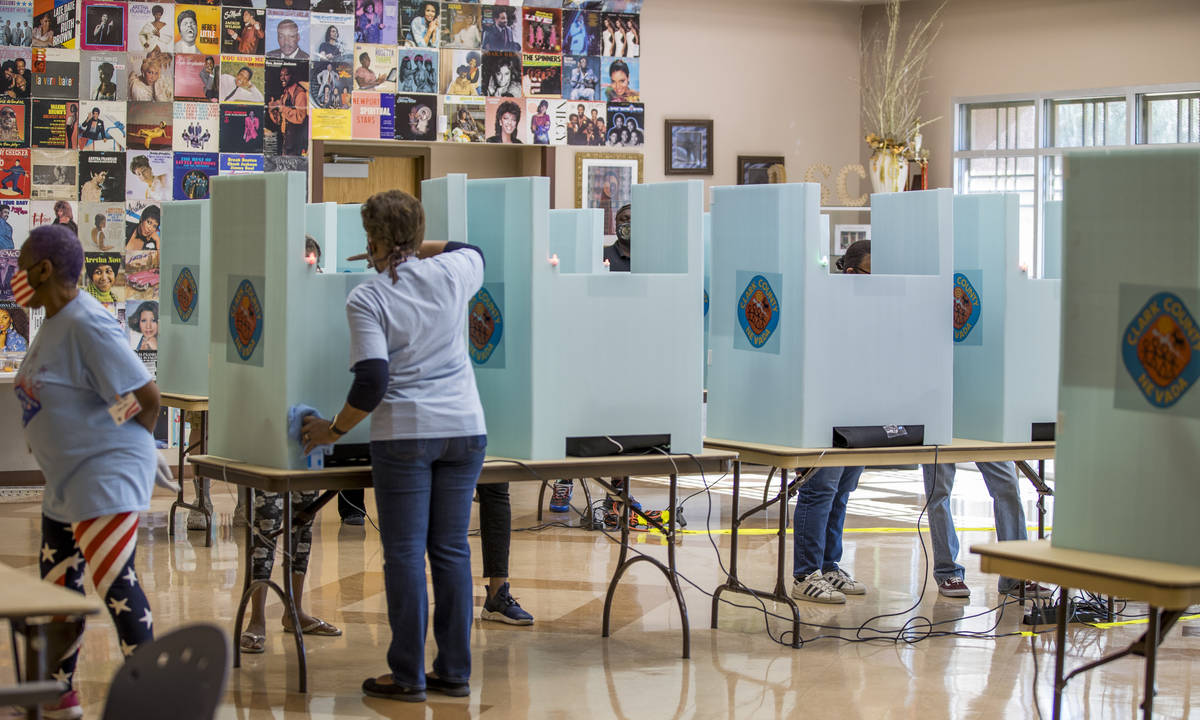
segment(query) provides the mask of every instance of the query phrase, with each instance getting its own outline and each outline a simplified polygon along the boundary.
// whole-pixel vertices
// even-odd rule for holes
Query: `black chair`
[[[231,648],[224,632],[211,624],[198,624],[180,628],[137,650],[117,672],[111,685],[102,720],[212,720],[224,690],[229,670]]]

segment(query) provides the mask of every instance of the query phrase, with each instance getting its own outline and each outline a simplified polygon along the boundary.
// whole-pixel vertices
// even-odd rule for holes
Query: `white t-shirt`
[[[350,366],[367,359],[387,359],[389,370],[388,388],[381,405],[372,412],[371,441],[472,436],[487,434],[484,417],[467,348],[466,328],[468,300],[482,287],[484,266],[482,256],[473,249],[458,249],[425,259],[411,259],[396,268],[398,279],[394,284],[386,271],[351,290],[346,305],[351,338]]]

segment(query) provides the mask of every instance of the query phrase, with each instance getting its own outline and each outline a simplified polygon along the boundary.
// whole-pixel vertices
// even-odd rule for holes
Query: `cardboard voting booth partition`
[[[872,196],[873,276],[831,274],[825,264],[829,236],[820,232],[819,209],[820,187],[814,183],[713,188],[712,192],[711,365],[708,384],[707,435],[717,438],[804,447],[831,447],[834,426],[924,426],[924,443],[949,443],[952,433],[952,347],[950,306],[953,268],[952,195],[948,189]]]
[[[170,229],[170,235],[159,251],[162,280],[159,320],[159,339],[157,381],[161,392],[204,397],[209,396],[209,342],[212,320],[212,296],[210,291],[211,241],[210,200],[188,200],[163,203],[161,207],[163,226]]]
[[[1143,150],[1071,152],[1064,159],[1062,360],[1053,535],[1054,546],[1196,566],[1200,564],[1195,514],[1200,502],[1200,485],[1194,480],[1200,455],[1200,351],[1200,205],[1200,150]]]
[[[1029,442],[1033,436],[1033,424],[1056,422],[1057,402],[1061,281],[1054,279],[1031,279],[1019,266],[1019,196],[1015,194],[958,195],[954,199],[954,277],[953,302],[954,372],[954,433],[956,437],[1001,442]]]
[[[597,438],[636,435],[668,435],[674,452],[697,452],[701,449],[702,353],[702,184],[696,181],[635,186],[632,201],[634,252],[631,273],[610,273],[602,264],[602,217],[598,210],[549,210],[548,181],[542,177],[468,181],[459,175],[424,182],[422,190],[429,239],[463,239],[483,249],[487,263],[483,287],[467,308],[470,351],[489,430],[489,453],[537,460],[564,456],[568,438]]]
[[[287,435],[288,409],[306,403],[328,416],[341,407],[349,384],[349,332],[345,316],[345,299],[351,289],[375,273],[321,273],[305,259],[306,230],[322,233],[323,262],[330,268],[340,255],[338,235],[329,235],[329,228],[337,228],[340,208],[331,204],[305,208],[305,177],[300,172],[216,177],[212,184],[212,258],[209,289],[213,304],[210,344],[210,453],[265,466],[296,469],[306,466],[299,442]],[[344,438],[347,443],[367,443],[369,423],[362,423]]]

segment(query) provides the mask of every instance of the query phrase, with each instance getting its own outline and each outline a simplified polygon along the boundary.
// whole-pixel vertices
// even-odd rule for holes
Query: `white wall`
[[[646,0],[642,13],[641,93],[646,105],[647,144],[642,148],[646,183],[695,176],[664,176],[664,118],[714,119],[714,176],[702,178],[707,185],[736,184],[737,155],[785,155],[789,180],[800,181],[808,166],[818,161],[831,165],[835,174],[842,165],[860,161],[858,69],[858,46],[861,10],[852,3],[827,4],[779,0]],[[558,208],[574,207],[575,152],[606,151],[602,148],[563,147],[557,151],[555,201]],[[856,195],[855,177],[848,187]]]

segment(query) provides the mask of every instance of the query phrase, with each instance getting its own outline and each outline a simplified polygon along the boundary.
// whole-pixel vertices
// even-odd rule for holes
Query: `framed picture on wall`
[[[737,184],[744,185],[781,183],[786,182],[785,158],[781,156],[744,156],[738,155],[738,167]]]
[[[861,240],[871,240],[871,226],[868,224],[844,224],[846,225],[835,225],[833,255],[838,256],[844,255],[847,249],[855,242]]]
[[[632,185],[642,182],[643,174],[643,155],[633,153],[590,153],[580,152],[575,155],[575,207],[580,208],[596,208],[604,211],[604,231],[606,242],[611,243],[616,238],[615,214],[625,204],[631,202]]]
[[[713,120],[678,120],[666,119],[665,124],[665,135],[667,139],[665,150],[664,173],[668,175],[713,175]]]

